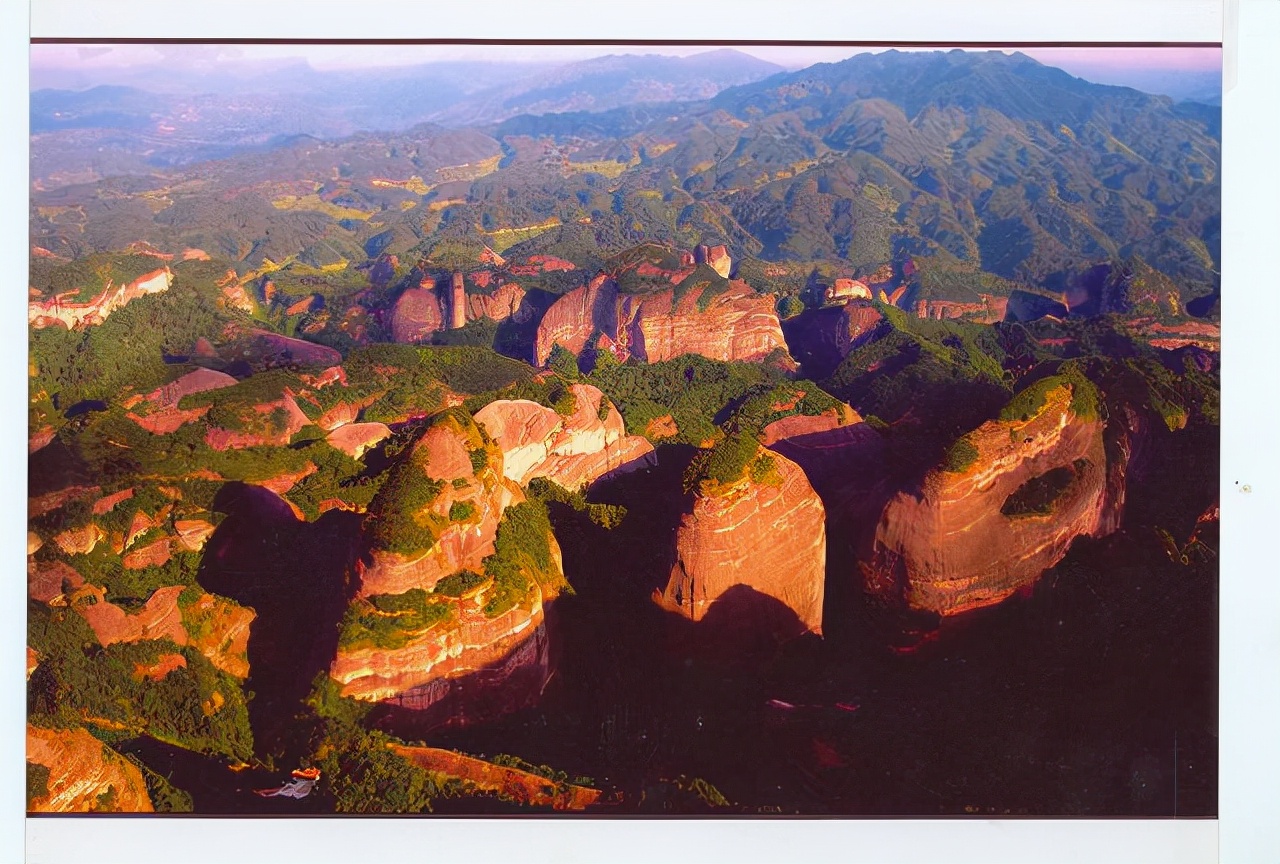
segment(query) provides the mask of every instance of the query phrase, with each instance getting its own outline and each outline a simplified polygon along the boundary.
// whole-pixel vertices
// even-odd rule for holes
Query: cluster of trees
[[[100,646],[88,624],[73,608],[53,608],[33,602],[28,605],[28,639],[43,659],[28,681],[28,713],[32,723],[51,728],[73,728],[88,722],[97,724],[104,735],[115,734],[125,737],[146,734],[191,750],[246,761],[252,757],[253,743],[244,694],[238,681],[213,666],[198,650],[162,639]],[[151,667],[165,654],[181,654],[186,665],[172,670],[157,682],[138,677],[136,669]]]

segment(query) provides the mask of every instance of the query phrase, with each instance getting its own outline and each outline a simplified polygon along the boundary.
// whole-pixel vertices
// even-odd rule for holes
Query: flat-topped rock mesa
[[[790,362],[773,298],[757,293],[745,283],[731,280],[723,290],[714,290],[709,283],[678,292],[676,287],[637,296],[619,294],[616,282],[606,276],[597,276],[587,285],[566,293],[547,310],[538,328],[535,344],[536,364],[544,366],[555,343],[579,354],[587,345],[612,352],[620,361],[632,357],[649,362],[657,362],[692,352],[716,360],[762,361],[777,353],[786,362]]]
[[[674,561],[666,587],[655,597],[659,605],[696,623],[715,619],[724,627],[785,639],[809,632],[821,634],[826,557],[825,508],[799,466],[782,456],[753,445],[737,479],[718,480],[711,476],[698,481],[691,510],[682,516],[674,538]],[[735,446],[731,439],[702,454],[707,466],[700,467],[697,457],[689,471],[714,474],[718,449]]]
[[[568,489],[579,489],[602,477],[611,476],[653,464],[654,448],[644,436],[627,435],[621,415],[610,402],[601,412],[602,393],[592,385],[574,384],[569,388],[574,398],[574,412],[568,416],[561,415],[553,409],[528,400],[498,400],[487,405],[474,415],[502,451],[504,476],[523,486],[536,477],[545,477]]]
[[[78,303],[71,299],[78,292],[67,292],[48,299],[28,302],[28,321],[30,326],[37,329],[57,325],[70,329],[80,329],[102,323],[110,314],[140,297],[169,290],[173,280],[173,273],[165,266],[145,274],[127,283],[114,286],[109,280],[101,292],[86,302]]]
[[[33,766],[42,766],[43,788],[29,790],[28,812],[63,813],[112,812],[117,813],[149,813],[154,811],[142,773],[136,765],[105,745],[83,728],[60,730],[41,728],[28,724],[26,730],[26,760],[30,777]]]
[[[1062,559],[1077,536],[1105,536],[1118,526],[1124,488],[1124,465],[1109,465],[1102,420],[1098,419],[1096,388],[1082,379],[1049,378],[1038,382],[1018,395],[1002,415],[957,440],[942,463],[927,474],[919,491],[900,492],[885,507],[876,531],[873,554],[862,570],[868,590],[893,603],[946,616],[997,603],[1030,586],[1049,568]]]
[[[209,409],[209,405],[185,410],[178,407],[182,398],[192,394],[235,385],[238,381],[230,375],[212,369],[200,368],[186,374],[175,380],[143,396],[132,397],[123,404],[129,410],[127,416],[145,429],[155,434],[167,434],[175,431],[183,425],[200,419]]]
[[[368,507],[364,531],[370,549],[357,565],[360,598],[380,594],[398,594],[416,587],[430,592],[441,578],[462,570],[480,570],[483,559],[494,552],[494,541],[503,510],[525,498],[520,487],[503,476],[503,453],[463,410],[450,410],[437,416],[410,449]]]

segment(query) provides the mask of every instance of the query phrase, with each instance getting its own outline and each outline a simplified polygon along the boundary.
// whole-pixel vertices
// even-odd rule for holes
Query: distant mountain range
[[[180,101],[181,114],[163,111],[169,97],[122,88],[33,95],[33,175],[46,192],[36,191],[32,239],[62,254],[78,254],[144,239],[165,247],[182,242],[252,265],[302,254],[322,264],[386,249],[427,251],[443,240],[481,242],[586,261],[600,260],[638,242],[720,243],[760,261],[839,262],[856,270],[914,258],[922,262],[925,295],[971,297],[977,290],[1009,291],[1014,283],[1055,286],[1093,261],[1138,258],[1178,284],[1183,300],[1215,290],[1219,242],[1219,110],[1083,80],[1019,54],[955,51],[865,54],[788,73],[735,51],[719,51],[687,58],[615,57],[588,61],[461,93],[444,89],[411,97],[417,77],[392,78],[380,92],[386,112],[399,104],[401,120],[434,113],[441,123],[332,140],[279,134],[285,109],[305,114],[308,105],[283,93],[260,102],[245,96]],[[125,183],[54,187],[111,173],[156,175]],[[338,101],[328,109],[349,124],[357,103]],[[189,161],[235,156],[183,171]]]

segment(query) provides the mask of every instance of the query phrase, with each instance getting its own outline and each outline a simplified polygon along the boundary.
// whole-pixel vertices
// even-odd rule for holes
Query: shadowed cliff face
[[[249,675],[245,687],[256,695],[249,703],[249,714],[258,754],[301,751],[301,743],[288,740],[292,718],[298,713],[316,675],[327,667],[337,644],[337,626],[352,590],[351,573],[358,553],[360,516],[332,510],[313,523],[299,522],[287,504],[272,492],[252,485],[232,483],[222,488],[214,507],[227,515],[207,544],[198,579],[208,590],[227,596],[256,611],[248,642]]]

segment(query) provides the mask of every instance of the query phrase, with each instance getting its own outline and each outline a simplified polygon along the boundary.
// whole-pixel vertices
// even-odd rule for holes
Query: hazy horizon
[[[609,56],[646,55],[686,57],[729,49],[791,70],[894,49],[888,47],[761,45],[721,46],[697,45],[488,45],[272,44],[266,45],[157,43],[153,44],[34,44],[30,46],[30,89],[85,89],[92,86],[122,84],[138,86],[138,77],[154,70],[239,77],[256,72],[302,66],[317,73],[381,70],[392,72],[435,63],[474,63],[554,65],[580,62]],[[1074,47],[967,49],[1016,51],[1094,83],[1122,85],[1157,93],[1170,89],[1169,82],[1181,80],[1191,91],[1209,90],[1221,84],[1221,51],[1219,47]],[[896,50],[911,51],[950,50],[945,46],[903,46]],[[151,83],[162,89],[183,87],[178,79]]]

